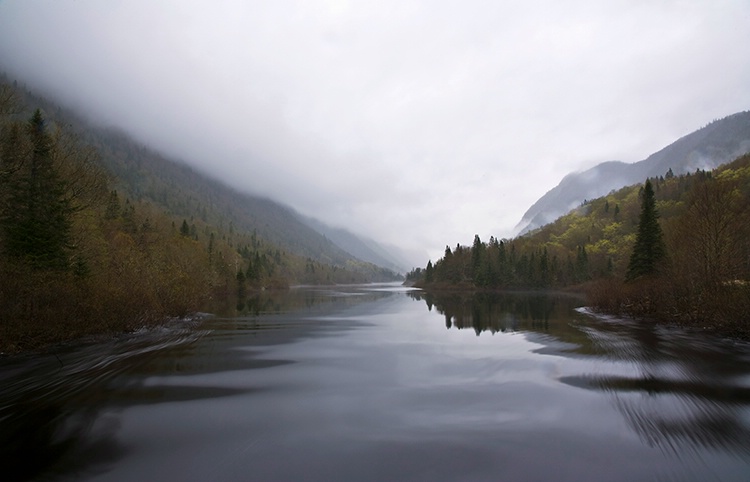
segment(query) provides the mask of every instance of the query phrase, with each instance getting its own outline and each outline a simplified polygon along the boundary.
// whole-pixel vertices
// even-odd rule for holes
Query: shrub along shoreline
[[[671,280],[662,278],[646,280],[637,283],[623,283],[617,280],[600,281],[586,285],[584,289],[590,307],[596,312],[639,320],[678,326],[740,340],[750,340],[750,289],[744,284],[730,284],[714,287],[712,291],[691,292],[684,286]]]

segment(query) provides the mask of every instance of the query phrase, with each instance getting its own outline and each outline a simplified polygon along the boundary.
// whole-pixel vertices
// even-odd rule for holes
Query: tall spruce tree
[[[72,208],[66,196],[65,183],[61,180],[55,168],[52,157],[53,145],[52,139],[46,131],[45,122],[41,113],[37,108],[26,126],[25,133],[31,147],[17,166],[17,170],[6,181],[7,197],[0,208],[0,227],[2,232],[5,255],[11,258],[23,261],[38,269],[66,269],[70,267],[69,257]],[[19,139],[18,148],[23,149]]]
[[[643,188],[641,210],[635,244],[630,258],[626,276],[626,281],[633,281],[640,278],[657,274],[662,267],[667,257],[666,246],[663,239],[663,233],[658,221],[659,214],[656,206],[655,195],[650,180],[647,180]]]

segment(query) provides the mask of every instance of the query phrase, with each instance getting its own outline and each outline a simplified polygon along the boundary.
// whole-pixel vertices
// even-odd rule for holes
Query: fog
[[[237,188],[270,197],[308,215],[416,253],[413,262],[421,265],[441,255],[446,244],[470,243],[474,235],[509,237],[525,210],[566,175],[608,160],[637,161],[715,119],[750,108],[750,3],[745,0],[691,1],[466,1],[292,2],[201,1],[0,0],[0,70],[103,124],[120,127],[147,144],[196,167]]]

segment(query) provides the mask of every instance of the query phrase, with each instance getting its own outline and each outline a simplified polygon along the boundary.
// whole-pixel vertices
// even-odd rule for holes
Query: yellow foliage
[[[723,170],[716,175],[716,180],[727,181],[731,181],[750,180],[750,164],[749,166],[739,167],[734,169],[728,168]]]

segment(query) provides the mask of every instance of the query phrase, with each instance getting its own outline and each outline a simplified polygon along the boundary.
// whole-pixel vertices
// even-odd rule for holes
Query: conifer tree
[[[110,191],[110,193],[105,214],[105,219],[111,220],[119,218],[121,213],[121,207],[118,195],[116,190]]]
[[[550,280],[549,259],[547,250],[546,245],[543,249],[542,254],[540,258],[540,278],[541,286],[545,287],[549,285]]]
[[[641,210],[635,244],[630,258],[626,276],[626,281],[632,281],[642,277],[656,275],[667,258],[666,246],[663,239],[663,233],[658,222],[659,215],[657,210],[654,192],[650,180],[647,180],[643,188]]]
[[[180,234],[185,237],[191,236],[190,235],[190,228],[185,219],[184,219],[180,229]]]
[[[424,281],[427,283],[432,283],[434,280],[434,269],[431,260],[428,260],[428,261],[424,274]]]
[[[483,273],[480,269],[483,261],[485,248],[479,236],[475,235],[471,251],[471,275],[475,284],[482,285],[487,281],[483,279]]]
[[[46,131],[45,122],[41,113],[37,108],[26,126],[26,135],[32,148],[14,174],[7,181],[6,185],[8,193],[0,213],[0,224],[4,241],[5,254],[11,258],[24,261],[38,269],[65,269],[69,268],[68,252],[70,248],[70,236],[72,209],[69,200],[66,196],[66,186],[57,173],[52,159],[53,141]]]

